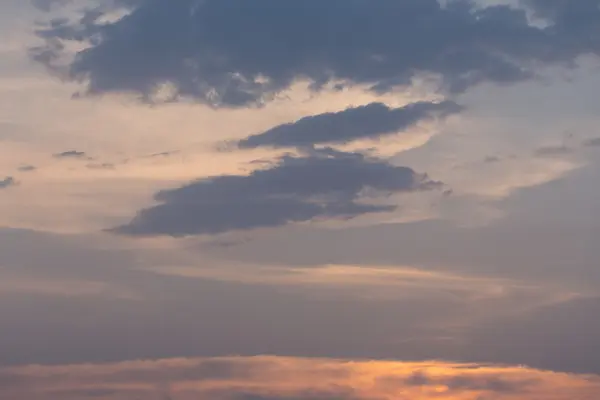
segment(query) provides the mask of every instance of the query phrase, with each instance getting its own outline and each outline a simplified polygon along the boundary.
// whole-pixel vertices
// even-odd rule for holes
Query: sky
[[[600,185],[600,101],[600,0],[1,0],[0,11],[0,398],[8,400],[213,400],[568,400],[600,397]]]

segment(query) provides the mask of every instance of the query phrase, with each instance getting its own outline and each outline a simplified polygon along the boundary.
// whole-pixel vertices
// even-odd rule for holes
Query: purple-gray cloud
[[[281,226],[289,223],[325,219],[347,219],[365,214],[394,211],[395,206],[371,204],[360,200],[365,190],[382,195],[440,188],[442,183],[432,181],[425,175],[418,174],[409,168],[395,166],[381,160],[372,159],[360,154],[339,152],[330,150],[314,151],[309,155],[299,157],[283,156],[273,166],[253,172],[249,175],[219,176],[194,182],[177,189],[159,192],[155,197],[160,204],[141,211],[129,224],[116,228],[115,232],[134,235],[165,235],[180,236],[200,234],[216,234],[229,231]]]
[[[319,144],[344,144],[355,140],[368,139],[376,139],[408,129],[420,122],[432,120],[460,112],[463,107],[451,101],[439,102],[441,103],[427,102],[412,103],[400,108],[391,108],[381,103],[374,103],[338,112],[327,113],[306,117],[292,123],[283,124],[258,134],[252,135],[238,142],[240,148],[277,147],[309,147]]]
[[[600,54],[598,31],[600,16],[597,0],[524,0],[524,4],[549,20],[550,24],[545,28],[529,25],[525,10],[502,6],[477,7],[472,1],[450,0],[444,7],[436,0],[330,0],[326,2],[319,0],[256,0],[249,3],[244,0],[138,0],[117,3],[129,8],[130,13],[117,21],[106,22],[101,18],[112,10],[108,7],[86,12],[75,22],[57,19],[37,34],[48,42],[32,51],[41,62],[56,63],[65,45],[70,42],[90,43],[63,70],[65,78],[86,83],[86,94],[95,95],[111,92],[133,92],[152,102],[157,87],[166,82],[172,87],[175,100],[185,96],[216,107],[257,106],[271,100],[298,80],[309,80],[316,91],[330,83],[348,85],[367,84],[376,92],[389,92],[400,86],[409,86],[414,78],[429,74],[441,77],[441,91],[448,93],[459,93],[482,82],[506,84],[534,78],[541,66],[571,65],[579,55]]]

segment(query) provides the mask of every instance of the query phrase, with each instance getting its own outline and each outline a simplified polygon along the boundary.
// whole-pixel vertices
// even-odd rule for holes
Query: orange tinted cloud
[[[227,358],[177,359],[150,361],[135,361],[101,365],[33,366],[0,369],[0,398],[7,400],[85,400],[89,399],[112,400],[201,400],[205,399],[246,400],[323,400],[327,399],[384,400],[480,400],[484,399],[505,400],[563,400],[595,398],[600,395],[600,377],[566,374],[519,367],[433,362],[410,363],[386,361],[359,361],[324,359],[308,359],[277,357],[231,357]]]

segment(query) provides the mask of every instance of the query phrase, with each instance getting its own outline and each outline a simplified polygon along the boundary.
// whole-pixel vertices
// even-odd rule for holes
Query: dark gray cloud
[[[419,122],[444,117],[462,110],[462,106],[450,101],[440,103],[426,102],[413,103],[401,108],[391,108],[381,103],[374,103],[333,113],[327,113],[303,118],[295,122],[281,125],[259,134],[253,135],[238,142],[239,148],[276,147],[308,147],[318,144],[342,144],[361,139],[374,139],[410,128]]]
[[[12,177],[9,176],[1,180],[0,181],[0,189],[5,189],[16,185],[16,180]]]
[[[100,18],[108,11],[87,12],[77,21],[57,20],[37,33],[49,43],[34,49],[32,54],[54,62],[66,42],[76,41],[90,43],[90,47],[78,53],[72,62],[65,66],[65,78],[85,82],[90,95],[112,92],[134,92],[150,102],[161,83],[171,84],[175,98],[188,97],[213,106],[233,107],[264,104],[300,78],[312,82],[315,91],[332,82],[348,85],[367,84],[375,92],[388,92],[399,86],[409,85],[412,79],[423,74],[434,74],[441,78],[443,92],[457,93],[482,82],[505,84],[533,78],[541,65],[570,65],[578,55],[600,52],[596,22],[600,20],[597,0],[561,1],[530,0],[523,2],[553,22],[544,28],[529,25],[525,10],[501,6],[476,7],[473,1],[450,0],[445,7],[436,0],[332,0],[325,2],[318,0],[257,0],[250,3],[244,0],[137,0],[129,5],[131,13],[119,20],[107,23]]]
[[[368,158],[361,154],[337,152],[330,150],[316,151],[301,157],[284,156],[276,163],[266,169],[257,170],[246,176],[219,176],[198,181],[177,189],[159,192],[155,197],[161,204],[141,211],[129,224],[115,229],[116,232],[135,235],[170,235],[177,236],[199,234],[216,234],[228,231],[280,226],[288,223],[306,221],[322,218],[352,218],[363,214],[392,211],[394,206],[372,204],[360,201],[363,194],[388,194],[438,188],[442,184],[430,180],[426,175],[417,174],[411,168],[395,166],[380,160]]]
[[[59,153],[54,154],[53,157],[56,158],[62,158],[60,159],[67,158],[76,158],[78,159],[86,157],[86,153],[82,151],[72,150],[68,151],[66,151]]]

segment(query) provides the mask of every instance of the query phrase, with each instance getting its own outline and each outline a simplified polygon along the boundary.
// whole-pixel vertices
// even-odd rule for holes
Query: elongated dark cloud
[[[453,102],[447,101],[441,103],[425,102],[418,102],[399,108],[391,108],[381,103],[372,103],[361,107],[351,108],[335,113],[327,113],[303,118],[295,122],[277,126],[265,132],[248,137],[238,143],[240,148],[275,147],[308,147],[318,144],[342,144],[361,139],[375,139],[407,129],[419,122],[443,117],[461,111],[462,107]]]
[[[5,189],[16,185],[16,180],[12,177],[9,176],[1,180],[0,181],[0,189]]]
[[[67,158],[74,158],[78,159],[86,157],[86,153],[81,151],[71,150],[70,151],[66,151],[59,153],[54,154],[53,157],[56,158],[62,159]]]
[[[429,73],[441,78],[441,90],[455,94],[482,82],[505,84],[533,78],[541,65],[568,65],[579,55],[600,52],[596,26],[600,13],[595,7],[597,0],[532,0],[522,2],[552,21],[546,28],[529,25],[525,10],[501,6],[477,7],[468,0],[450,0],[445,7],[436,0],[288,0],[202,0],[138,0],[129,3],[130,14],[120,20],[106,23],[102,18],[108,11],[88,12],[77,21],[58,20],[37,33],[49,43],[33,50],[33,56],[55,62],[64,45],[71,41],[89,43],[90,47],[78,53],[72,62],[65,66],[65,76],[72,80],[85,82],[90,95],[112,92],[133,92],[151,101],[162,84],[170,84],[170,99],[186,97],[215,106],[233,107],[264,104],[299,79],[308,80],[316,91],[331,82],[347,85],[367,84],[376,92],[387,92],[411,83],[413,78]]]
[[[36,166],[32,165],[23,165],[19,167],[18,166],[18,171],[23,172],[31,172],[36,170],[37,168]]]
[[[279,226],[294,222],[309,221],[316,219],[352,218],[360,215],[394,210],[395,206],[371,204],[360,200],[365,192],[388,194],[437,188],[442,184],[430,180],[426,175],[419,175],[409,168],[394,166],[383,161],[371,159],[359,154],[337,152],[330,150],[299,157],[284,156],[274,165],[267,169],[258,170],[246,176],[220,176],[195,182],[178,189],[159,192],[155,197],[161,204],[141,211],[129,224],[115,229],[116,232],[135,235],[171,235],[176,236],[200,234],[216,234],[228,231]]]

